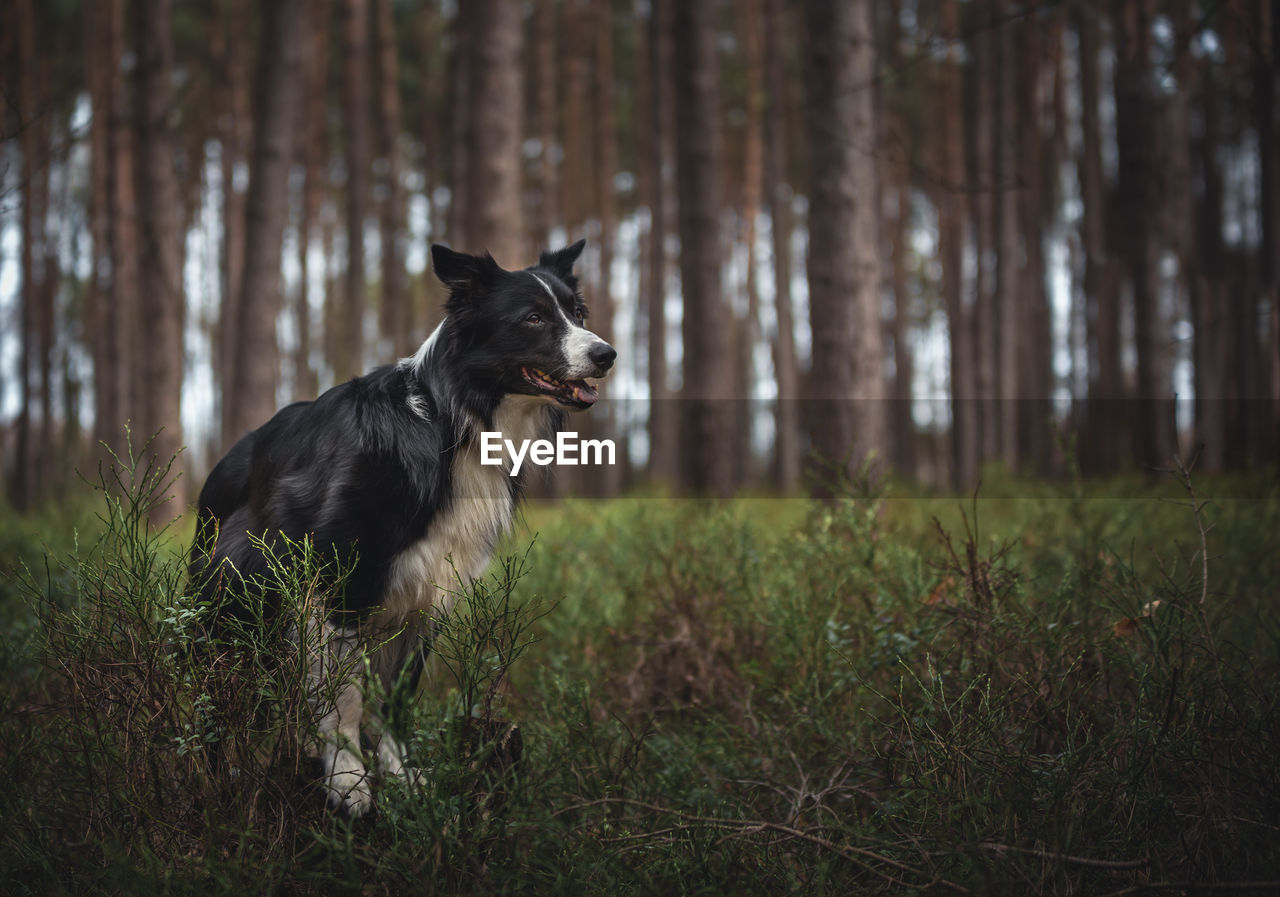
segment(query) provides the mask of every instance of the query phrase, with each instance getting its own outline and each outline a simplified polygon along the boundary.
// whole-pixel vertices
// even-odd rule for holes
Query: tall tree
[[[1112,470],[1119,461],[1118,438],[1123,429],[1116,415],[1124,389],[1120,360],[1120,298],[1117,291],[1114,266],[1109,257],[1108,200],[1103,164],[1100,116],[1099,55],[1102,48],[1100,15],[1094,0],[1079,0],[1075,8],[1078,43],[1081,98],[1081,146],[1076,168],[1081,194],[1081,243],[1084,255],[1083,291],[1085,299],[1088,393],[1081,459],[1089,471]]]
[[[1270,321],[1270,330],[1265,339],[1267,361],[1259,366],[1249,397],[1258,400],[1258,412],[1246,412],[1246,417],[1257,417],[1258,421],[1250,430],[1250,447],[1255,458],[1273,458],[1280,443],[1280,261],[1277,257],[1280,252],[1280,141],[1277,137],[1276,103],[1280,98],[1280,3],[1261,1],[1254,8],[1256,31],[1253,71],[1254,117],[1258,137],[1260,242],[1258,250],[1261,305]],[[1252,303],[1247,317],[1257,321],[1259,303]]]
[[[792,189],[788,175],[788,110],[793,107],[784,50],[792,30],[783,0],[766,0],[764,47],[768,101],[766,130],[767,136],[764,173],[770,215],[774,282],[774,306],[776,327],[771,346],[777,393],[775,417],[775,459],[778,483],[782,490],[789,492],[797,486],[801,471],[799,392],[791,290]]]
[[[1153,0],[1114,0],[1116,137],[1118,153],[1117,185],[1122,244],[1133,304],[1136,357],[1136,462],[1152,470],[1169,464],[1172,449],[1171,386],[1167,354],[1169,337],[1158,302],[1159,266],[1162,203],[1160,194],[1162,119],[1163,105],[1151,56]]]
[[[134,32],[136,36],[135,91],[135,173],[138,207],[140,326],[143,389],[137,418],[143,438],[155,437],[150,449],[161,465],[174,458],[173,473],[178,474],[185,464],[179,453],[183,445],[181,414],[184,298],[180,267],[179,205],[172,136],[173,82],[173,46],[170,0],[133,0]],[[152,517],[164,521],[182,512],[182,500],[157,505]]]
[[[985,459],[998,457],[1001,450],[1001,415],[998,344],[997,285],[998,276],[996,224],[998,199],[1002,194],[997,178],[997,140],[1001,137],[996,115],[997,37],[994,0],[974,0],[972,32],[969,49],[972,60],[970,87],[972,115],[968,131],[972,138],[970,144],[971,211],[976,261],[973,342],[975,388],[980,444],[979,457]]]
[[[311,311],[312,301],[310,253],[327,180],[325,171],[328,154],[328,130],[326,126],[326,64],[328,57],[328,7],[323,3],[309,3],[303,15],[303,26],[305,30],[302,81],[303,99],[298,105],[301,160],[304,177],[298,231],[298,259],[300,282],[297,304],[298,341],[294,361],[294,394],[299,400],[315,396],[319,384],[311,357],[312,328]]]
[[[249,163],[251,132],[250,87],[250,6],[247,0],[219,0],[217,8],[220,20],[219,27],[214,30],[214,60],[219,69],[214,99],[219,141],[222,196],[221,289],[220,326],[217,339],[219,385],[221,392],[221,445],[225,450],[238,437],[233,425],[235,371],[240,297],[244,267],[247,187],[245,176]]]
[[[810,189],[808,266],[811,328],[813,335],[811,395],[816,398],[818,413],[810,423],[815,452],[828,463],[861,465],[872,452],[882,452],[888,447],[879,288],[878,181],[875,104],[872,87],[875,77],[875,3],[871,0],[832,4],[822,0],[808,0],[805,7],[809,49],[808,86]]]
[[[525,256],[522,189],[523,91],[522,67],[523,19],[521,5],[517,0],[473,0],[458,9],[470,19],[466,30],[470,57],[469,69],[466,206],[463,210],[465,233],[473,251],[489,250],[501,265],[520,266]]]
[[[599,275],[592,299],[592,329],[606,341],[614,342],[614,303],[611,280],[618,216],[618,203],[614,182],[618,167],[618,145],[615,88],[614,32],[611,0],[594,0],[592,13],[594,37],[594,132],[596,213],[599,221]],[[596,438],[617,438],[611,403],[600,415],[592,415],[585,428]],[[615,495],[620,489],[622,467],[609,465],[598,469],[600,494]]]
[[[536,132],[539,144],[538,184],[539,190],[538,217],[535,243],[543,247],[550,246],[552,229],[558,224],[557,135],[557,85],[556,0],[537,0],[534,13],[533,60],[533,74],[535,89]]]
[[[36,455],[33,444],[33,411],[36,389],[33,379],[34,332],[41,285],[37,273],[38,256],[42,255],[41,234],[42,210],[39,206],[40,163],[38,130],[42,124],[37,114],[36,12],[32,0],[20,0],[16,7],[19,128],[22,163],[20,175],[23,187],[21,221],[21,286],[19,320],[19,407],[16,430],[16,454],[12,493],[15,506],[21,511],[29,508],[36,498]]]
[[[294,113],[300,97],[302,33],[297,25],[303,11],[303,0],[278,0],[265,6],[254,87],[254,131],[245,232],[246,246],[238,319],[232,398],[231,433],[233,438],[268,421],[276,409],[280,367],[280,349],[276,327],[283,305],[282,261],[284,229],[287,222],[289,171],[293,157]]]
[[[686,455],[685,481],[693,491],[727,496],[732,488],[731,441],[733,437],[733,364],[729,337],[733,318],[722,294],[720,280],[722,155],[715,22],[710,3],[676,3],[672,21],[676,94],[682,99],[676,105],[676,160],[681,274],[684,309],[682,333],[684,346],[681,439]]]
[[[665,308],[668,266],[666,247],[671,215],[671,146],[673,103],[673,80],[662,73],[670,72],[671,58],[670,20],[671,0],[652,0],[649,14],[647,52],[649,77],[643,82],[650,86],[647,135],[650,194],[647,203],[650,212],[648,293],[647,298],[647,355],[650,402],[649,434],[650,442],[649,473],[658,479],[671,480],[676,474],[676,439],[678,422],[668,386],[668,368]]]
[[[137,196],[135,182],[133,118],[129,88],[124,73],[126,8],[124,0],[104,0],[106,27],[103,37],[104,51],[110,60],[108,88],[110,103],[108,114],[110,163],[108,171],[108,193],[110,208],[109,248],[111,277],[108,307],[115,316],[113,342],[119,351],[119,366],[115,373],[115,389],[120,395],[119,411],[110,434],[110,443],[120,448],[126,422],[137,417],[141,402],[141,353],[136,351],[141,329],[139,325]]]
[[[407,273],[405,263],[408,238],[403,187],[401,180],[402,167],[399,140],[401,129],[401,107],[399,89],[399,65],[392,0],[374,0],[378,82],[378,154],[381,160],[382,199],[379,217],[381,252],[381,279],[382,295],[380,320],[383,335],[389,342],[396,357],[407,355],[409,347],[409,317]]]
[[[1011,467],[1017,466],[1020,401],[1025,386],[1018,378],[1019,346],[1024,336],[1023,303],[1021,295],[1022,267],[1020,259],[1018,141],[1016,50],[1015,28],[1005,23],[995,35],[993,143],[997,195],[996,220],[996,249],[997,253],[995,307],[997,330],[995,335],[998,348],[999,456]],[[994,0],[996,21],[1005,19],[1008,11],[1007,0]]]
[[[336,380],[341,382],[363,373],[364,344],[363,331],[366,297],[364,228],[368,209],[369,160],[368,51],[368,0],[346,0],[343,45],[345,87],[343,96],[345,117],[346,155],[345,224],[347,251],[347,263],[341,307],[338,353],[334,363]]]
[[[939,253],[942,275],[942,292],[950,329],[950,384],[952,413],[951,458],[954,485],[966,491],[976,482],[980,448],[980,436],[976,411],[976,379],[973,356],[972,321],[964,302],[963,258],[966,242],[963,193],[964,171],[964,132],[956,0],[943,0],[941,7],[941,27],[948,48],[941,75],[938,116],[940,130],[938,142],[940,185],[934,192],[939,216]]]
[[[762,5],[760,0],[737,0],[735,7],[737,29],[742,50],[744,74],[744,127],[741,142],[741,157],[739,217],[741,224],[740,239],[744,247],[745,274],[743,288],[746,295],[745,313],[736,331],[736,372],[743,400],[738,403],[735,470],[738,481],[746,481],[752,475],[753,459],[751,433],[754,411],[753,395],[755,379],[754,356],[761,337],[759,285],[756,270],[757,221],[762,203],[764,156],[763,120],[765,99]]]
[[[594,158],[591,150],[588,120],[590,109],[590,67],[591,53],[590,10],[583,0],[566,0],[562,9],[562,80],[564,94],[562,116],[563,172],[568,173],[560,178],[561,194],[559,205],[564,222],[571,236],[581,231],[591,211],[591,193],[582,186],[593,183]]]

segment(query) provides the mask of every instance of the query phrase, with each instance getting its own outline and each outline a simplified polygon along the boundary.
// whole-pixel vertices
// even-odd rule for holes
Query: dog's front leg
[[[357,681],[345,681],[339,686],[332,710],[320,719],[319,726],[323,746],[321,759],[324,767],[323,784],[328,794],[328,804],[353,818],[362,816],[373,807],[373,798],[368,772],[360,755],[360,728],[363,700],[362,692]]]
[[[327,792],[329,805],[353,818],[362,816],[373,808],[373,797],[367,769],[360,755],[360,727],[363,709],[363,691],[357,665],[352,662],[356,655],[355,638],[343,631],[322,623],[323,641],[311,665],[311,700],[318,713],[323,710],[317,723],[323,768],[322,784]]]

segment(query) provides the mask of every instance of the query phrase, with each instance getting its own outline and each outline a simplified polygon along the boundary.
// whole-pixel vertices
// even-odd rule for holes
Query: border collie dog
[[[371,777],[359,750],[363,709],[362,664],[345,661],[366,657],[386,696],[401,686],[402,673],[415,682],[434,616],[448,612],[458,582],[482,576],[498,537],[510,526],[524,477],[510,475],[510,462],[481,466],[480,433],[494,430],[513,440],[552,438],[564,421],[564,409],[588,409],[599,397],[593,381],[605,376],[615,360],[616,350],[585,327],[586,310],[572,269],[585,244],[581,241],[558,251],[541,253],[538,264],[520,271],[503,270],[489,255],[476,256],[432,246],[433,270],[450,290],[444,320],[413,356],[330,389],[315,400],[290,404],[259,428],[243,436],[211,472],[198,499],[198,536],[192,554],[192,575],[205,597],[234,614],[235,601],[217,602],[220,589],[273,591],[262,546],[310,538],[317,552],[349,565],[350,574],[315,622],[324,631],[323,646],[310,661],[325,788],[330,806],[359,817],[372,807]],[[369,727],[379,775],[411,776],[387,706]]]

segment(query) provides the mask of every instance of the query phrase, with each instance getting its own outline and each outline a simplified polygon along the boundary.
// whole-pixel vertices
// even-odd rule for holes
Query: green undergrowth
[[[758,498],[719,502],[640,498],[530,505],[484,580],[464,587],[439,629],[423,683],[405,710],[417,780],[379,783],[376,814],[351,822],[326,811],[310,755],[315,709],[332,698],[307,691],[311,612],[342,579],[305,544],[273,544],[275,576],[286,583],[280,614],[255,609],[211,638],[213,610],[192,599],[180,540],[145,524],[150,503],[165,490],[164,470],[106,477],[95,521],[48,519],[43,534],[12,520],[0,535],[13,573],[2,599],[0,762],[11,787],[0,790],[0,891],[15,894],[221,893],[336,894],[1106,894],[1275,891],[1280,866],[1279,557],[1280,493],[1273,478],[1218,485],[1179,470],[1159,484],[1115,483],[1089,494],[1080,486],[998,480],[971,497],[900,497],[859,487],[828,503]]]

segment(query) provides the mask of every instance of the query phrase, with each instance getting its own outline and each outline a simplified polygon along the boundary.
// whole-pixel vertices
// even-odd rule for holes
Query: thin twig
[[[948,880],[929,876],[926,872],[868,849],[849,845],[842,845],[817,835],[787,825],[761,820],[743,820],[693,815],[646,802],[622,798],[602,798],[565,807],[554,812],[557,816],[567,812],[605,805],[631,806],[675,817],[687,824],[694,824],[745,831],[771,831],[804,841],[834,853],[897,886],[908,887],[911,883],[897,878],[865,861],[873,860],[907,874],[929,879],[925,886],[937,885],[955,893],[970,894],[969,889]],[[669,829],[659,830],[661,834],[670,833]]]
[[[1106,860],[1075,856],[1039,848],[1028,848],[994,842],[982,842],[981,848],[999,853],[1010,852],[1024,853],[1047,859],[1064,862],[1069,864],[1116,870],[1124,870],[1142,868],[1148,865],[1150,861],[1147,857],[1125,860]]]
[[[1197,891],[1210,890],[1244,890],[1275,891],[1280,890],[1280,880],[1268,881],[1208,882],[1176,881],[1148,882],[1135,884],[1122,889],[1106,893],[1101,897],[1121,897],[1153,890],[1193,890]]]

